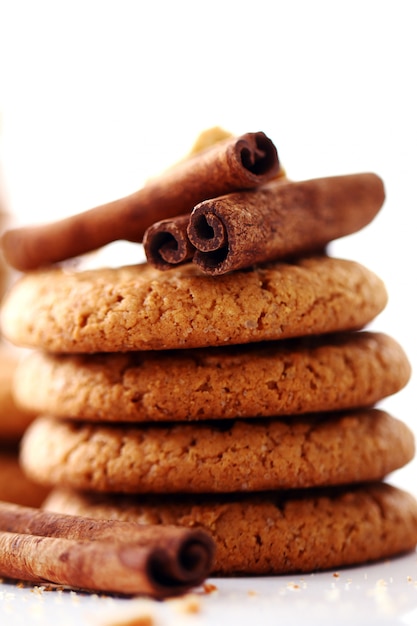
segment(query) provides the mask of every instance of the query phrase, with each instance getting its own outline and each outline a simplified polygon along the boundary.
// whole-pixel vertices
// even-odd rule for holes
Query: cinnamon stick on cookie
[[[143,242],[145,254],[149,262],[155,267],[162,270],[167,269],[174,265],[178,265],[192,260],[195,250],[188,237],[187,231],[190,215],[186,214],[167,220],[162,220],[154,224],[147,229],[144,235]]]
[[[192,259],[206,274],[217,275],[234,270],[248,267],[254,264],[314,251],[321,248],[334,239],[356,232],[368,224],[375,216],[384,202],[385,194],[382,180],[372,172],[294,182],[279,179],[270,182],[255,190],[233,193],[201,202],[192,211],[187,232],[191,243],[197,249]]]
[[[200,201],[237,190],[253,188],[276,176],[280,168],[276,146],[263,132],[255,132],[224,140],[178,163],[131,195],[50,224],[15,229],[4,233],[2,240],[4,254],[9,264],[22,271],[34,269],[40,266],[58,262],[96,249],[115,240],[141,242],[146,229],[155,222],[189,212]]]
[[[127,594],[147,595],[160,598],[182,593],[199,584],[209,575],[214,560],[214,544],[207,532],[170,526],[155,526],[111,520],[101,520],[53,513],[2,502],[0,506],[0,575],[35,582],[47,582],[89,590]]]

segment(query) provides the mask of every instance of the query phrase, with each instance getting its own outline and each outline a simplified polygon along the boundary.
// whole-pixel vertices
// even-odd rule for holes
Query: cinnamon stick
[[[255,190],[228,194],[199,203],[192,211],[187,231],[191,244],[197,249],[192,259],[206,274],[219,275],[234,270],[248,267],[254,264],[310,252],[322,248],[332,240],[356,232],[368,224],[376,215],[384,202],[385,194],[382,180],[372,172],[294,182],[281,179],[270,182]]]
[[[214,557],[214,542],[207,533],[198,529],[189,529],[171,526],[155,526],[112,520],[101,520],[54,513],[0,502],[0,576],[42,583],[46,582],[88,590],[124,594],[147,595],[160,598],[182,593],[202,583],[210,572]]]
[[[74,257],[96,249],[115,240],[141,242],[146,229],[157,221],[185,213],[190,213],[193,207],[200,201],[237,190],[253,188],[276,176],[280,168],[277,151],[272,141],[262,132],[246,133],[239,137],[226,139],[180,162],[131,195],[52,223],[33,227],[22,227],[5,232],[2,238],[3,251],[8,263],[17,269],[25,271]]]
[[[166,220],[162,220],[154,224],[147,229],[144,235],[143,241],[144,251],[148,261],[155,267],[161,270],[169,269],[171,266],[181,264],[191,260],[194,255],[195,250],[188,238],[187,230],[190,216],[187,214]]]

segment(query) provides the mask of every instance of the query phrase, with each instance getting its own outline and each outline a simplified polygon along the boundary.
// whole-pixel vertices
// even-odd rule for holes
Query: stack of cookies
[[[35,417],[35,413],[30,409],[25,409],[16,404],[12,391],[13,378],[19,361],[19,351],[7,346],[0,336],[0,500],[8,501],[28,506],[39,506],[47,494],[47,489],[38,484],[31,481],[23,472],[19,463],[19,443],[27,427]],[[0,253],[0,302],[10,279],[9,269]],[[2,226],[6,218],[6,214],[0,212],[0,225]]]
[[[365,328],[386,307],[387,295],[383,282],[371,271],[356,262],[320,254],[283,262],[271,262],[215,277],[204,275],[191,263],[163,273],[148,264],[82,271],[50,267],[25,274],[12,288],[3,305],[3,331],[13,343],[33,349],[20,364],[15,380],[15,396],[21,406],[39,415],[24,434],[20,461],[29,478],[52,490],[44,507],[65,513],[203,528],[213,535],[217,548],[213,575],[250,575],[313,571],[376,560],[414,549],[417,542],[417,503],[411,495],[384,482],[387,475],[408,463],[414,456],[413,435],[404,423],[376,406],[382,399],[401,390],[410,378],[410,365],[402,348],[392,337]]]

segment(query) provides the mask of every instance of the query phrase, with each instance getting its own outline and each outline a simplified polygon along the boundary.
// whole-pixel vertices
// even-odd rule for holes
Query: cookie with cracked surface
[[[216,422],[123,426],[83,423],[47,417],[38,417],[25,434],[21,449],[21,462],[28,476],[46,486],[67,485],[78,489],[105,492],[143,493],[182,493],[252,491],[274,489],[287,489],[377,480],[410,461],[414,454],[414,439],[410,429],[402,422],[378,408],[340,413],[315,414],[276,419],[260,418],[253,420],[223,420]]]
[[[192,263],[167,272],[160,272],[147,264],[76,272],[57,268],[42,270],[25,275],[10,290],[3,303],[2,324],[4,335],[14,344],[40,348],[53,352],[113,352],[137,350],[155,350],[236,344],[332,332],[362,328],[383,310],[388,299],[384,283],[372,272],[356,262],[324,256],[316,256],[285,263],[274,263],[216,277],[205,276]]]
[[[200,527],[208,531],[215,540],[216,548],[213,576],[286,574],[294,572],[309,572],[359,564],[391,557],[415,549],[417,541],[417,501],[409,494],[384,482],[343,488],[252,494],[173,496],[114,496],[82,493],[63,489],[55,489],[45,501],[45,508],[57,512],[82,515],[99,518],[130,520],[150,524],[173,524],[189,527]]]
[[[20,404],[39,413],[49,413],[55,416],[109,422],[186,421],[288,415],[370,406],[403,388],[410,378],[410,364],[402,348],[393,338],[381,333],[362,331],[236,346],[169,351],[153,351],[83,355],[62,355],[33,352],[21,361],[14,381],[14,393]]]

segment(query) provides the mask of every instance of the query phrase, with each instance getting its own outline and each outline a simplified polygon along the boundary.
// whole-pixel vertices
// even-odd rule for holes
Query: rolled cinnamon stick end
[[[205,531],[171,526],[153,526],[113,520],[99,520],[69,515],[58,514],[7,503],[0,503],[0,575],[29,581],[48,582],[97,591],[107,591],[124,594],[142,594],[159,597],[179,594],[201,584],[210,573],[214,560],[214,541]]]
[[[329,177],[297,182],[279,180],[270,182],[255,190],[233,193],[199,203],[192,212],[187,232],[192,245],[197,249],[192,260],[207,274],[218,275],[255,264],[311,252],[324,247],[333,240],[353,233],[364,227],[376,216],[385,199],[384,182],[374,173],[361,173],[349,175]],[[212,226],[216,221],[223,226],[225,236],[218,239]]]
[[[255,132],[224,140],[197,154],[180,162],[131,195],[49,224],[13,229],[4,233],[1,241],[5,258],[10,265],[21,271],[28,271],[41,266],[59,262],[94,250],[115,240],[142,241],[145,231],[155,222],[191,212],[194,206],[203,200],[242,189],[254,188],[275,177],[281,169],[276,147],[264,132]]]
[[[144,251],[148,261],[156,268],[162,270],[168,269],[175,265],[179,265],[191,260],[194,254],[195,250],[188,238],[187,232],[187,228],[189,220],[189,214],[157,222],[147,229],[144,235],[143,241]]]

